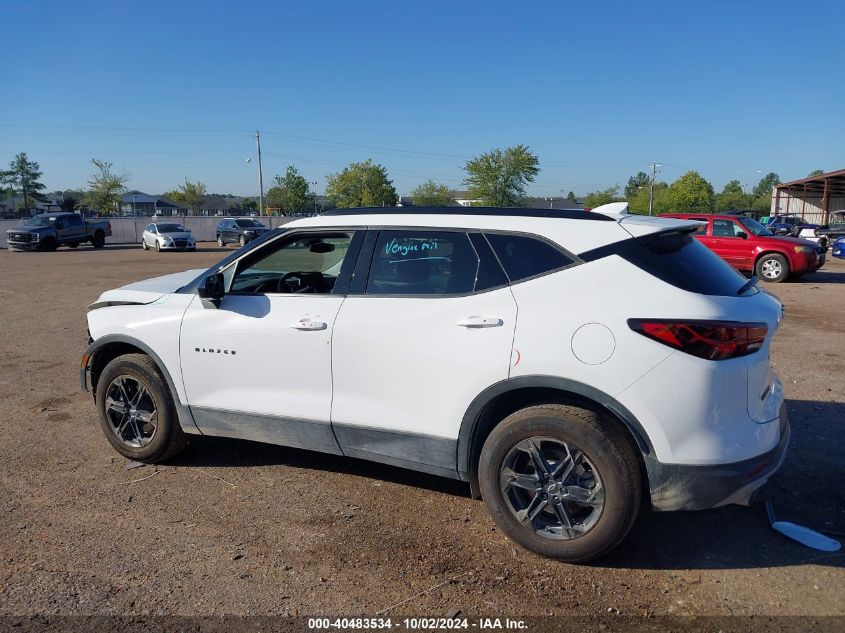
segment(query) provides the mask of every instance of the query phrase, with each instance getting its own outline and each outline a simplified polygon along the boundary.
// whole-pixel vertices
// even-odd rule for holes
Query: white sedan
[[[190,230],[189,230],[181,224],[172,222],[156,222],[146,226],[142,235],[141,244],[143,249],[155,248],[156,251],[167,250],[196,250],[196,242]]]

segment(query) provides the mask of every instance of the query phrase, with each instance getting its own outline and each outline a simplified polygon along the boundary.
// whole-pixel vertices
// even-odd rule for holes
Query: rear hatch
[[[636,264],[665,282],[688,291],[707,296],[721,322],[751,325],[764,323],[767,329],[765,341],[758,350],[742,357],[747,369],[747,407],[749,416],[756,422],[765,423],[777,419],[783,396],[782,384],[776,378],[770,362],[770,344],[782,318],[783,308],[778,299],[755,285],[694,238],[692,234],[699,223],[682,220],[629,216],[620,219],[620,225],[634,237],[630,250]]]

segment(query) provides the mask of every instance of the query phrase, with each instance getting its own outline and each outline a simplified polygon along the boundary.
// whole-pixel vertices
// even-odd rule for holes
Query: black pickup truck
[[[826,237],[829,244],[833,244],[833,241],[841,237],[845,236],[845,210],[838,210],[830,213],[828,224],[815,229],[816,236],[821,237]]]
[[[104,247],[106,237],[111,235],[111,223],[107,220],[85,220],[78,214],[71,212],[42,213],[27,219],[24,225],[6,231],[9,250],[33,250],[52,251],[61,246],[77,247],[80,243],[89,242],[96,248]]]

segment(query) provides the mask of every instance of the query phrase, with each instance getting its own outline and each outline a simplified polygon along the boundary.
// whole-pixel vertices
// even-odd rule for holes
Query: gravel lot
[[[619,614],[624,615],[845,615],[845,554],[826,555],[797,545],[769,529],[763,507],[666,514],[644,512],[627,542],[610,557],[591,566],[572,566],[539,558],[510,543],[494,526],[481,502],[469,499],[466,485],[389,467],[303,451],[243,442],[199,438],[172,464],[128,470],[100,433],[91,396],[79,392],[78,363],[86,342],[85,308],[104,290],[143,278],[210,265],[225,253],[203,244],[197,253],[156,254],[131,247],[62,249],[54,253],[0,253],[0,310],[4,323],[0,349],[0,615],[141,614],[295,614],[372,615],[414,596],[384,614],[442,615],[457,608],[465,615]],[[845,536],[845,261],[832,260],[821,271],[800,281],[765,287],[784,300],[788,316],[773,345],[773,361],[785,385],[794,438],[786,463],[770,487],[779,516]]]

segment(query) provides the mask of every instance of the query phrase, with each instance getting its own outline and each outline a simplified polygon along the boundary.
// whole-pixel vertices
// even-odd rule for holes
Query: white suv
[[[629,216],[623,204],[591,212],[523,209],[347,209],[289,223],[242,248],[208,270],[168,275],[105,292],[87,312],[91,342],[82,360],[82,384],[94,392],[104,434],[118,452],[132,459],[157,463],[184,447],[188,434],[234,437],[362,458],[468,481],[473,494],[483,497],[495,522],[508,536],[534,552],[568,561],[583,561],[604,554],[621,542],[634,522],[643,500],[660,510],[698,509],[751,501],[752,494],[780,467],[790,435],[781,386],[769,364],[769,345],[783,313],[781,305],[692,238],[696,222]]]

